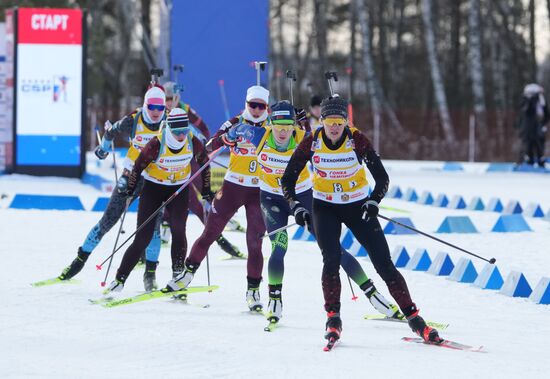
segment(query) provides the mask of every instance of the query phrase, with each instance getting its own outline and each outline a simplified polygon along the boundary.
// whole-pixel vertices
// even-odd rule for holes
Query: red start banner
[[[70,44],[68,45],[82,44],[82,11],[78,9],[54,9],[32,8],[20,8],[18,11],[18,44]]]

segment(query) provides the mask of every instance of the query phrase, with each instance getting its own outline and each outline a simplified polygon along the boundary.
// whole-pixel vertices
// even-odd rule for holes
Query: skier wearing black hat
[[[265,135],[259,143],[257,151],[260,174],[260,200],[265,223],[268,233],[288,225],[288,217],[294,214],[284,197],[281,185],[281,178],[293,152],[307,134],[296,124],[294,107],[287,101],[281,101],[271,106],[271,125],[267,126]],[[282,286],[284,271],[284,257],[287,251],[288,241],[287,231],[283,230],[270,236],[272,246],[272,250],[268,265],[269,297],[268,311],[266,315],[271,324],[277,323],[282,316]],[[341,264],[348,275],[358,284],[375,308],[388,317],[402,317],[397,307],[386,300],[376,289],[373,283],[367,276],[358,261],[346,250],[342,249],[342,255]],[[304,167],[298,177],[295,189],[296,197],[306,210],[311,214],[312,198],[312,183],[308,169]],[[306,227],[314,234],[311,223],[298,215],[295,222]]]
[[[208,157],[202,143],[194,136],[189,127],[187,113],[179,108],[174,108],[170,113],[160,133],[145,146],[140,153],[130,174],[122,177],[117,186],[117,190],[121,193],[132,193],[142,173],[145,179],[138,211],[138,228],[173,194],[191,177],[191,162],[193,158],[202,166],[207,163]],[[189,187],[185,187],[166,207],[169,211],[171,228],[173,239],[171,247],[172,263],[173,268],[183,266],[187,251],[186,226],[188,212],[189,192]],[[105,293],[121,291],[128,276],[139,260],[140,253],[150,241],[153,235],[155,224],[151,222],[143,227],[136,235],[133,242],[126,251],[116,275],[116,279],[111,283]],[[210,170],[208,166],[202,173],[202,194],[205,198],[210,195]]]
[[[406,282],[391,260],[389,248],[380,224],[377,218],[378,206],[388,189],[389,179],[380,158],[365,135],[358,130],[348,126],[347,101],[337,96],[333,96],[324,100],[321,105],[321,120],[323,126],[302,141],[292,156],[282,178],[282,186],[284,194],[297,220],[302,219],[312,223],[323,258],[322,284],[327,318],[325,338],[329,340],[330,347],[339,339],[342,328],[342,322],[340,316],[340,301],[341,285],[339,273],[342,255],[340,240],[342,222],[350,229],[355,237],[366,250],[377,272],[386,283],[390,293],[407,319],[411,329],[425,340],[437,343],[441,341],[437,330],[427,325],[421,316],[409,293]],[[313,165],[313,205],[311,213],[302,203],[296,192],[298,178],[308,161]],[[372,194],[368,196],[368,184],[365,171],[361,164],[364,160],[376,183]]]
[[[310,100],[309,112],[308,115],[309,123],[312,129],[315,130],[321,126],[320,115],[321,117],[321,107],[322,97],[319,95],[313,95]]]

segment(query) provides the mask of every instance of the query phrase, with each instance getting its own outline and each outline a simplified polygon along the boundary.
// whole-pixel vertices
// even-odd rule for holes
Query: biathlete
[[[343,262],[340,241],[342,223],[346,225],[364,248],[369,252],[369,256],[377,272],[387,285],[391,295],[396,301],[413,331],[427,341],[436,343],[441,341],[437,330],[427,325],[421,316],[409,293],[406,282],[392,262],[388,245],[378,219],[378,206],[388,189],[389,179],[380,159],[367,137],[358,130],[348,126],[347,101],[336,96],[323,100],[321,107],[321,118],[323,126],[302,140],[294,152],[282,177],[282,189],[296,220],[304,220],[303,223],[312,223],[323,258],[322,285],[327,315],[325,336],[331,344],[340,338],[342,323],[340,316],[340,303],[341,285],[339,273],[340,264]],[[298,191],[300,187],[300,176],[307,162],[311,162],[313,170],[313,204],[311,212]],[[368,196],[368,182],[362,164],[364,160],[376,183],[372,194]]]
[[[260,297],[259,286],[262,279],[263,257],[261,249],[262,239],[265,229],[261,214],[259,194],[259,182],[255,146],[245,138],[237,136],[236,131],[239,125],[244,124],[253,125],[252,129],[265,128],[268,122],[268,111],[269,91],[260,86],[251,86],[247,91],[245,109],[241,114],[225,122],[208,143],[209,150],[215,150],[225,145],[230,147],[230,154],[229,167],[222,186],[216,195],[203,232],[195,242],[185,263],[185,269],[183,273],[167,284],[167,289],[178,290],[187,287],[192,280],[194,274],[205,257],[210,247],[239,208],[244,206],[246,211],[247,225],[246,235],[248,252],[247,263],[247,284],[246,301],[250,310],[261,311],[263,307]]]
[[[142,174],[145,179],[139,205],[137,220],[138,228],[167,200],[185,183],[189,180],[191,173],[191,159],[195,159],[199,165],[203,166],[208,163],[208,157],[202,143],[194,136],[189,127],[187,114],[181,108],[175,108],[170,113],[160,133],[145,146],[140,153],[130,174],[118,183],[117,190],[122,193],[130,194],[136,189],[137,183]],[[173,239],[171,246],[172,265],[173,271],[183,266],[187,251],[186,224],[188,212],[189,194],[188,185],[172,199],[166,206],[170,216],[169,221]],[[138,231],[133,242],[126,251],[116,275],[116,279],[111,283],[105,293],[121,291],[130,273],[137,263],[141,252],[152,239],[155,227],[155,222],[149,222]],[[210,193],[210,170],[207,166],[201,173],[203,194],[207,197]]]
[[[96,156],[100,159],[106,158],[116,135],[122,133],[130,136],[132,140],[123,164],[124,168],[123,175],[128,175],[132,169],[135,161],[143,147],[158,134],[161,122],[165,119],[165,92],[157,86],[152,86],[145,94],[143,107],[128,115],[113,124],[107,121],[104,135],[100,144],[95,151]],[[62,272],[59,277],[62,281],[70,279],[81,271],[92,252],[100,242],[103,237],[120,219],[126,208],[128,200],[132,202],[140,196],[143,185],[143,178],[138,178],[135,190],[131,194],[121,193],[115,188],[112,193],[108,204],[99,222],[91,229],[82,245],[78,249],[77,257]],[[152,276],[147,272],[156,267],[160,250],[160,235],[158,231],[161,217],[156,220],[156,230],[155,237],[147,248],[145,252],[148,261],[153,263],[146,264],[146,270],[144,276],[145,289],[150,290],[154,283],[154,271]]]
[[[266,227],[268,233],[288,225],[288,217],[293,215],[291,208],[283,196],[281,185],[281,178],[292,155],[298,144],[304,139],[306,132],[296,125],[295,114],[295,108],[287,101],[282,101],[271,106],[271,122],[258,146],[257,152],[259,168],[261,206]],[[270,236],[272,246],[272,250],[268,265],[269,298],[268,309],[266,316],[270,322],[278,322],[282,315],[282,287],[284,271],[284,258],[287,251],[288,241],[287,231],[283,230]],[[346,250],[342,249],[341,264],[345,271],[363,291],[376,310],[389,317],[399,317],[400,313],[397,307],[386,300],[376,289],[373,283],[367,276],[358,261]],[[296,197],[306,210],[311,213],[312,201],[312,183],[308,169],[304,167],[298,176],[295,187]],[[310,221],[300,217],[298,212],[297,223],[308,228],[313,235],[315,234]]]
[[[189,119],[189,123],[194,135],[204,144],[210,139],[210,132],[207,125],[202,118],[189,104],[182,101],[176,83],[172,82],[165,82],[164,86],[166,97],[166,107],[168,112],[175,107],[183,109],[187,114]],[[202,189],[201,187],[202,183],[200,178],[196,178],[192,184],[194,191],[191,191],[189,201],[189,208],[200,220],[204,225],[205,221],[205,213],[203,205],[194,192],[201,193]],[[237,247],[230,243],[221,233],[216,240],[217,243],[224,252],[234,257],[242,258],[244,256]],[[165,219],[161,226],[161,240],[168,242],[170,237],[169,232],[169,225]],[[192,174],[199,168],[195,161],[192,161]],[[210,204],[213,198],[213,194],[208,199]]]

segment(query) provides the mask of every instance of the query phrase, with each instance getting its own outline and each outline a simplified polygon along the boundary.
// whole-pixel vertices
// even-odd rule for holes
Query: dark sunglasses
[[[155,110],[159,111],[163,111],[165,110],[165,106],[164,105],[148,104],[147,106],[148,110],[155,111]]]
[[[247,102],[250,107],[250,108],[255,109],[257,108],[261,110],[265,110],[267,106],[266,104],[255,102]]]

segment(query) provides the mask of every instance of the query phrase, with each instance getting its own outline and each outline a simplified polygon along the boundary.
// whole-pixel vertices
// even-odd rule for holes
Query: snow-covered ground
[[[375,313],[364,296],[354,303],[347,282],[343,280],[342,313],[344,325],[341,344],[331,353],[322,352],[325,315],[320,282],[321,256],[315,243],[291,241],[285,262],[284,317],[275,333],[264,333],[265,319],[245,311],[246,261],[220,259],[225,256],[215,244],[210,251],[211,280],[221,288],[210,294],[197,294],[190,297],[192,304],[210,304],[206,309],[162,299],[110,309],[90,304],[87,299],[100,297],[104,272],[95,271],[95,266],[111,252],[115,238],[115,231],[106,236],[78,278],[80,283],[31,288],[31,282],[55,276],[73,259],[88,231],[100,217],[100,213],[81,211],[46,211],[5,209],[13,193],[53,193],[93,197],[103,194],[74,180],[4,176],[0,180],[0,193],[8,194],[0,208],[0,255],[3,271],[3,285],[0,312],[0,377],[113,378],[206,378],[210,377],[317,378],[399,377],[492,378],[543,378],[550,374],[547,340],[550,335],[550,306],[535,304],[526,299],[516,299],[423,273],[402,270],[413,297],[425,318],[451,324],[442,336],[467,344],[485,346],[486,354],[464,352],[402,342],[400,337],[413,335],[406,325],[363,320],[364,313]],[[387,198],[382,205],[398,208],[411,213],[383,211],[389,217],[408,216],[421,231],[434,232],[446,215],[468,215],[481,233],[470,235],[437,235],[484,257],[495,257],[504,278],[512,270],[522,271],[533,288],[542,276],[550,276],[550,222],[527,218],[533,233],[490,233],[498,217],[496,213],[441,209]],[[388,162],[392,184],[451,195],[480,196],[486,201],[491,197],[541,203],[545,212],[550,208],[550,175],[510,173],[444,172],[414,169],[412,165]],[[390,248],[402,244],[410,251],[425,246],[433,258],[438,251],[448,251],[455,262],[462,254],[421,236],[393,236],[388,236]],[[136,269],[128,281],[122,295],[132,295],[142,291],[142,269]],[[158,274],[159,284],[163,284],[171,277],[169,251],[163,248]],[[193,215],[188,222],[188,238],[190,246],[202,230],[202,226]],[[386,296],[387,290],[367,259],[361,258],[361,264]],[[245,234],[226,232],[228,239],[246,252]],[[195,285],[207,284],[205,262],[194,280]],[[129,214],[126,223],[127,237],[135,226],[136,214]],[[269,256],[270,244],[264,241],[264,256]],[[263,282],[262,298],[267,301],[267,285]],[[122,255],[118,253],[113,263],[116,269]],[[484,262],[474,260],[479,273]],[[236,218],[244,224],[244,213],[239,213]],[[267,260],[263,272],[267,277]]]

